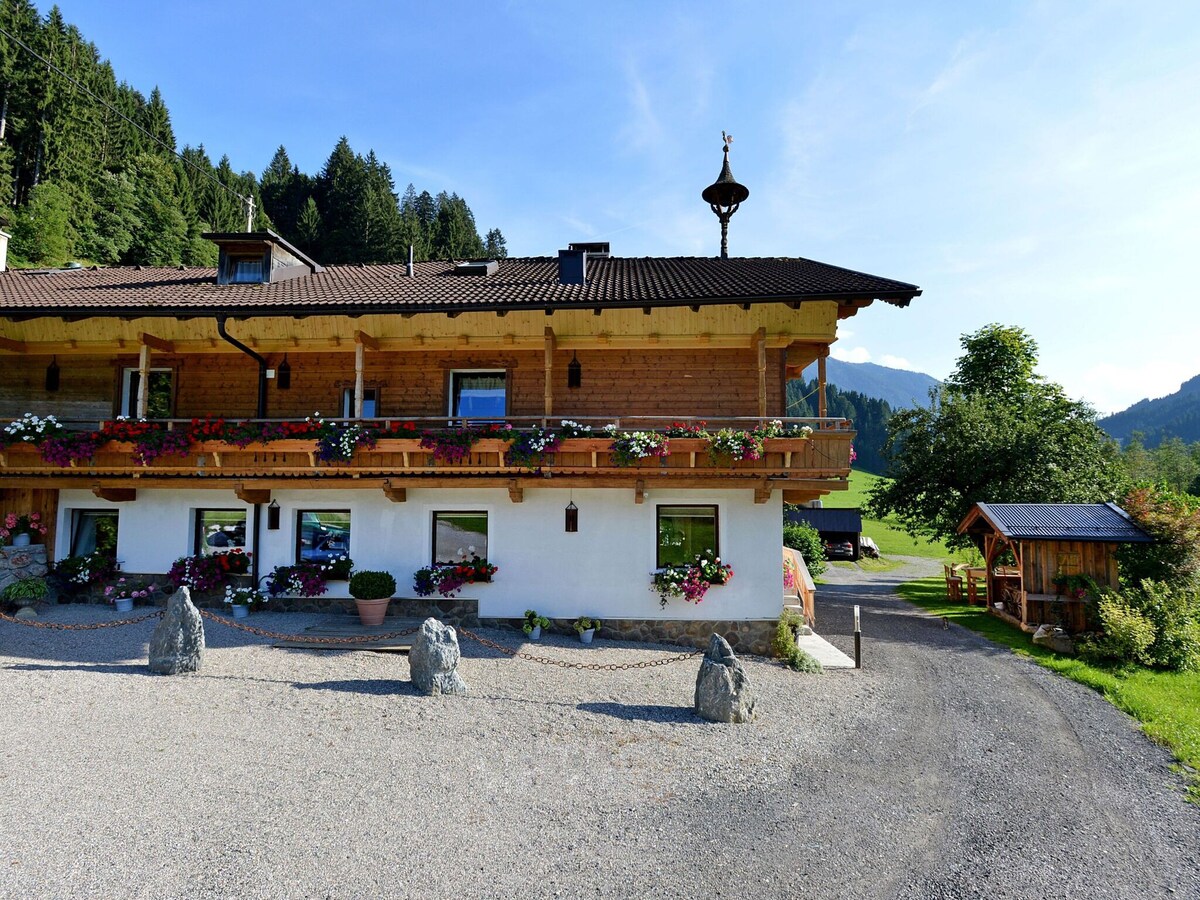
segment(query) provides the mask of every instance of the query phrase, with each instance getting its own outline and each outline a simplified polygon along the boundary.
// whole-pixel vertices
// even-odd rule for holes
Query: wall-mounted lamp
[[[565,509],[565,531],[569,533],[574,533],[578,532],[578,509],[572,500]]]
[[[273,499],[267,507],[267,524],[268,530],[274,531],[280,529],[280,516],[281,512],[280,507],[277,501]]]
[[[285,357],[278,367],[276,373],[276,382],[278,390],[285,390],[290,389],[291,367],[287,360],[287,355],[285,352]]]
[[[45,390],[49,392],[54,392],[58,390],[60,385],[60,367],[58,366],[56,356],[55,356],[47,367],[45,373]]]
[[[568,377],[567,381],[568,387],[573,389],[581,387],[582,369],[581,365],[577,358],[577,354],[573,351],[573,357],[567,368],[568,373]]]

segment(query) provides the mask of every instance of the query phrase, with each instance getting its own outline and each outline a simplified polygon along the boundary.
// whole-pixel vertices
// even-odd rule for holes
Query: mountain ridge
[[[1180,438],[1186,443],[1200,441],[1200,374],[1183,382],[1178,391],[1163,397],[1141,399],[1124,410],[1098,420],[1099,427],[1123,444],[1128,442],[1134,432],[1141,432],[1146,447],[1152,448],[1171,438]]]
[[[893,409],[910,408],[928,403],[928,391],[940,384],[938,380],[924,373],[887,367],[868,362],[855,363],[829,358],[826,365],[827,384],[836,385],[840,390],[854,392],[884,401]],[[817,368],[815,364],[804,372],[805,379],[816,379]]]

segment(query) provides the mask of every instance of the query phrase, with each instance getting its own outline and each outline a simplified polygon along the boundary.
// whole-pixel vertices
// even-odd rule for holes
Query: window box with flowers
[[[321,564],[312,562],[303,562],[292,565],[276,566],[266,577],[265,587],[270,597],[289,596],[312,598],[324,595],[328,591],[326,575]]]
[[[497,566],[476,555],[456,563],[439,563],[417,570],[414,574],[414,590],[420,597],[427,597],[437,593],[446,599],[456,597],[466,584],[489,583],[498,570]]]
[[[706,554],[697,555],[692,563],[660,567],[653,573],[651,590],[659,595],[661,606],[665,608],[672,598],[681,597],[689,602],[698,603],[703,600],[710,587],[724,585],[733,578],[733,566],[724,563],[710,551]]]

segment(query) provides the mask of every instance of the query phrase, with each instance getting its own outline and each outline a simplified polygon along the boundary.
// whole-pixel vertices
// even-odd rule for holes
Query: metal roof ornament
[[[721,259],[728,259],[727,230],[729,220],[749,194],[748,188],[736,181],[731,172],[728,155],[733,138],[722,130],[724,159],[722,169],[716,181],[702,191],[702,199],[709,203],[710,207],[721,223]]]

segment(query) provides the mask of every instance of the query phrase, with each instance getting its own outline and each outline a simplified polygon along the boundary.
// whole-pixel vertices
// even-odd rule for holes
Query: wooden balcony
[[[460,462],[440,459],[416,437],[380,437],[373,447],[359,446],[347,462],[322,462],[313,438],[282,439],[242,446],[222,440],[193,441],[185,455],[162,456],[144,465],[137,460],[134,443],[113,441],[100,445],[88,460],[62,466],[44,460],[37,446],[12,443],[0,451],[0,487],[91,487],[99,496],[127,499],[129,487],[237,488],[241,492],[300,487],[380,488],[398,500],[407,488],[507,487],[516,501],[524,487],[631,487],[639,494],[650,487],[715,488],[753,488],[762,503],[778,488],[788,500],[810,499],[846,487],[854,433],[848,421],[841,419],[784,419],[785,426],[806,425],[814,430],[808,437],[788,436],[766,439],[761,459],[737,460],[711,456],[707,438],[668,437],[668,455],[645,457],[626,467],[614,464],[609,437],[564,438],[556,450],[536,458],[527,466],[510,464],[506,457],[511,441],[479,438]],[[653,431],[686,419],[593,419],[586,424],[617,424],[622,431]],[[757,419],[708,420],[707,428],[752,429],[765,420]],[[415,420],[418,428],[446,428],[447,420]],[[508,420],[516,428],[542,420]],[[386,429],[396,420],[372,420]],[[174,422],[176,429],[191,423]]]

